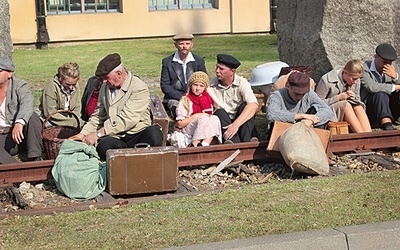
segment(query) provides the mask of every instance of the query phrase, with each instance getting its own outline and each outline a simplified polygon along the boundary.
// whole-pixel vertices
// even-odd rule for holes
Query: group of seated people
[[[399,68],[395,62],[397,54],[394,48],[389,44],[381,44],[376,47],[374,59],[363,63],[359,60],[349,60],[344,67],[336,67],[321,77],[320,81],[314,87],[311,80],[307,74],[294,71],[278,79],[275,85],[283,86],[280,80],[284,79],[285,87],[273,92],[268,100],[267,117],[269,121],[281,121],[293,123],[300,121],[309,126],[324,128],[328,122],[343,121],[347,122],[352,133],[372,132],[371,127],[386,130],[394,130],[393,122],[398,122],[400,115],[400,106],[398,90],[400,90]]]
[[[138,143],[144,142],[152,146],[161,146],[163,137],[160,127],[152,124],[150,113],[150,94],[147,85],[138,77],[134,75],[124,67],[119,54],[115,53],[108,55],[99,62],[94,76],[89,80],[82,98],[77,84],[80,74],[79,66],[75,63],[67,63],[60,66],[56,75],[45,85],[40,102],[40,117],[34,110],[34,97],[27,82],[13,76],[14,66],[10,58],[0,57],[0,104],[0,164],[11,163],[18,161],[12,156],[22,152],[26,154],[28,161],[41,160],[43,151],[42,126],[77,126],[81,128],[80,133],[72,137],[73,140],[79,140],[89,145],[95,145],[101,160],[106,160],[106,153],[107,149],[133,147]],[[55,112],[59,110],[68,110],[76,115],[78,119],[68,114]],[[51,115],[50,119],[46,119],[49,124],[43,124],[43,120]]]
[[[147,143],[151,146],[162,146],[163,136],[160,127],[152,123],[150,107],[150,94],[147,84],[124,67],[119,54],[115,53],[108,55],[99,62],[94,77],[90,78],[82,96],[77,84],[80,76],[79,66],[75,63],[67,63],[60,66],[56,75],[45,85],[40,102],[40,116],[34,112],[34,98],[27,82],[13,76],[14,66],[11,59],[0,56],[0,164],[16,162],[14,155],[18,154],[21,150],[25,151],[29,161],[41,159],[43,147],[41,133],[43,120],[51,115],[46,126],[76,126],[81,129],[80,133],[70,138],[95,146],[101,160],[105,160],[107,149],[132,148],[138,143]],[[347,121],[352,132],[371,132],[371,117],[385,130],[392,130],[394,121],[400,116],[398,91],[400,88],[399,69],[393,61],[397,59],[396,51],[390,44],[381,44],[376,49],[374,60],[364,63],[358,60],[351,60],[343,67],[337,67],[323,76],[315,87],[310,84],[312,80],[305,72],[293,71],[277,80],[275,86],[283,85],[271,94],[267,103],[267,121],[270,125],[275,121],[295,123],[300,121],[309,126],[324,128],[328,121]],[[183,34],[172,37],[177,50],[174,54],[162,60],[160,85],[164,95],[163,103],[175,121],[175,129],[189,138],[192,147],[207,146],[214,141],[228,144],[258,140],[255,117],[259,104],[248,81],[236,72],[241,63],[235,57],[225,54],[217,54],[215,77],[210,79],[206,71],[204,59],[191,53],[193,43],[191,34]],[[55,112],[59,110],[68,110],[77,115],[78,119],[68,114]]]

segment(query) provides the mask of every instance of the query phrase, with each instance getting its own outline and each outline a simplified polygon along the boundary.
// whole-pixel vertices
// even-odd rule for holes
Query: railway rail
[[[181,167],[202,165],[218,163],[230,156],[239,149],[240,153],[235,159],[235,161],[249,161],[263,159],[269,157],[273,158],[280,157],[279,152],[266,152],[268,141],[261,141],[259,142],[252,142],[233,144],[212,145],[208,147],[184,148],[178,150],[179,158],[178,166]],[[378,149],[393,148],[400,146],[400,130],[394,130],[392,131],[380,131],[358,134],[336,135],[331,136],[327,151],[332,153],[349,152],[364,152]],[[50,170],[54,164],[54,160],[45,160],[33,162],[24,162],[0,165],[0,187],[8,187],[14,185],[12,183],[40,181],[52,178]]]

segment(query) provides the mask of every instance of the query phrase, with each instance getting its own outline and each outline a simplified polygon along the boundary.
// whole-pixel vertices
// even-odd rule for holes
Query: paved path
[[[168,248],[171,249],[205,250],[218,249],[243,249],[248,250],[271,249],[276,249],[283,250],[287,249],[306,250],[343,250],[351,250],[400,249],[400,220],[398,221],[386,222],[345,227],[316,230],[260,237],[204,244],[186,246],[178,248]]]

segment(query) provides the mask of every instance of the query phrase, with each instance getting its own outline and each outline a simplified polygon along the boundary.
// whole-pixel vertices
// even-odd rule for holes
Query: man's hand
[[[222,128],[227,130],[225,132],[223,135],[223,136],[225,140],[230,140],[237,132],[239,128],[235,123],[233,123],[225,127]]]
[[[300,121],[308,127],[313,127],[313,122],[311,120],[307,119],[304,119]]]
[[[320,122],[320,118],[315,115],[307,114],[302,114],[302,120],[309,120],[313,123],[310,125],[312,125],[316,124]]]
[[[393,65],[389,64],[384,64],[383,69],[383,73],[390,77],[394,79],[397,77],[397,74],[395,69]]]
[[[20,144],[24,138],[23,131],[23,125],[20,123],[15,123],[15,124],[12,131],[12,137],[15,143]]]
[[[80,133],[78,134],[70,137],[67,139],[78,141],[83,141],[85,137],[82,133]]]
[[[84,138],[83,142],[89,145],[96,145],[97,143],[98,137],[96,132],[94,132],[89,134]]]

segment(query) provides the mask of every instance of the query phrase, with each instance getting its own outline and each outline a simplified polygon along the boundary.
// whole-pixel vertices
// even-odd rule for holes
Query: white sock
[[[210,144],[206,142],[202,141],[204,142],[201,142],[202,146],[209,146]]]

